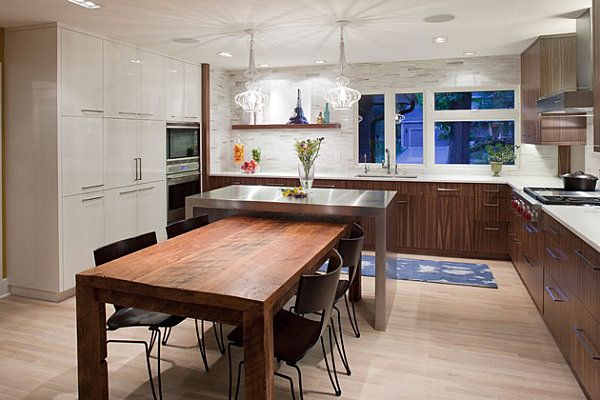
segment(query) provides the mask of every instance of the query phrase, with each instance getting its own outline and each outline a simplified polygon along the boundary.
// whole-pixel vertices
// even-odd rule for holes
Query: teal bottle
[[[325,124],[329,124],[330,122],[330,117],[329,104],[327,103],[326,102],[325,107],[323,114],[323,119]]]

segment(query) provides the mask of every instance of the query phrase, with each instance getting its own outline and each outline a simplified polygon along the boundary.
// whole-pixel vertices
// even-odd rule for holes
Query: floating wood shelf
[[[247,125],[232,125],[231,129],[238,130],[270,130],[293,129],[341,129],[341,124],[337,123],[331,124],[269,124]]]

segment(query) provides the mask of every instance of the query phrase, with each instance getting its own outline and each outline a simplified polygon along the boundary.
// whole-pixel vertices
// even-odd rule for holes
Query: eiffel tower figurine
[[[304,115],[304,112],[302,108],[301,101],[301,94],[300,89],[298,89],[297,100],[297,104],[295,109],[294,110],[294,114],[293,116],[289,118],[289,120],[287,124],[308,124],[308,122]]]

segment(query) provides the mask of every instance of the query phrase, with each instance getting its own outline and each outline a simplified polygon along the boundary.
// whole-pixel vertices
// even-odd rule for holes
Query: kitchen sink
[[[393,174],[384,174],[386,173],[381,174],[365,173],[360,173],[362,174],[357,174],[356,177],[371,178],[387,178],[391,179],[395,178],[400,179],[415,179],[419,177],[416,175]]]

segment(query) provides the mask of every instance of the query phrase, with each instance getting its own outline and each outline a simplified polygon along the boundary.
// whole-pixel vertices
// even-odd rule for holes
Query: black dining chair
[[[347,294],[357,276],[358,269],[361,267],[361,260],[365,234],[363,228],[355,222],[348,237],[340,239],[337,249],[342,257],[343,263],[343,267],[348,268],[348,279],[342,279],[338,282],[333,309],[337,312],[337,327],[339,331],[339,342],[334,325],[333,330],[335,343],[347,375],[351,374],[349,363],[344,343],[341,317],[341,313],[337,305],[338,301],[344,298],[346,308],[352,329],[356,337],[360,338],[360,332],[356,316],[355,307],[353,302],[349,302]],[[327,271],[331,270],[332,266],[328,266]],[[350,303],[352,311],[350,311]]]
[[[161,328],[166,331],[171,329],[187,318],[158,312],[144,310],[132,307],[125,307],[114,304],[115,312],[107,319],[107,330],[112,331],[129,327],[147,327],[151,333],[149,342],[141,340],[109,339],[106,343],[128,343],[144,345],[148,372],[153,398],[157,400],[157,395],[152,374],[150,359],[151,352],[156,344],[157,350],[158,397],[162,400],[161,359],[161,343],[166,339],[161,337]],[[99,266],[119,258],[156,244],[157,240],[155,232],[151,232],[131,238],[124,239],[97,249],[94,252],[95,265]]]
[[[166,228],[168,240],[180,235],[202,227],[209,224],[209,219],[207,214],[202,214],[202,215],[170,224]],[[209,369],[206,357],[206,349],[204,331],[204,320],[199,321],[201,326],[200,328],[197,320],[195,320],[196,333],[198,340],[202,345],[201,352],[206,371]],[[215,334],[215,338],[220,352],[223,354],[225,353],[225,345],[223,335],[223,328],[221,323],[213,322],[213,329]]]
[[[303,393],[302,374],[298,364],[312,347],[320,340],[322,351],[330,381],[337,397],[341,395],[341,388],[338,379],[333,350],[332,329],[332,322],[331,315],[342,264],[342,260],[339,253],[335,249],[330,252],[329,260],[330,270],[325,274],[305,275],[301,276],[298,288],[293,312],[285,310],[278,311],[273,320],[274,344],[274,356],[278,361],[282,361],[297,370],[300,399],[303,400]],[[228,336],[229,346],[243,347],[243,328],[237,327]],[[238,398],[243,359],[238,365],[235,399]],[[229,351],[229,398],[232,398],[232,374],[231,351]],[[289,381],[293,399],[295,399],[294,383],[292,378],[279,372],[274,374]],[[331,369],[323,337],[327,329],[329,336],[329,348],[331,356]],[[316,320],[303,317],[312,314],[318,314],[320,318]]]

